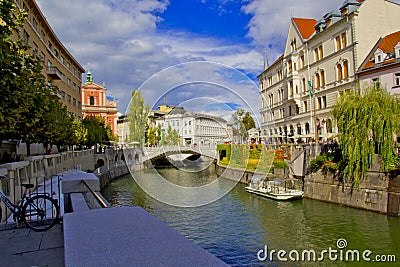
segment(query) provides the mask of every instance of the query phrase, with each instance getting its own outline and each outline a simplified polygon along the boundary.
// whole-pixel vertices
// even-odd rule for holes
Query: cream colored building
[[[43,67],[42,73],[46,80],[52,84],[57,86],[60,90],[53,92],[54,96],[60,99],[67,109],[70,114],[74,114],[79,121],[82,117],[82,110],[81,91],[82,75],[85,71],[81,65],[77,61],[62,43],[54,32],[43,14],[34,0],[16,0],[15,3],[19,9],[24,9],[27,13],[26,22],[20,32],[20,37],[28,44],[30,48],[28,52],[36,55],[41,59]]]
[[[355,72],[360,66],[379,38],[400,29],[400,5],[389,0],[347,0],[335,11],[327,13],[319,20],[300,18],[291,18],[284,53],[274,63],[269,66],[259,75],[261,106],[261,134],[265,140],[271,143],[304,141],[305,142],[315,139],[325,139],[337,135],[337,130],[331,111],[333,106],[342,92],[355,88],[357,81]]]

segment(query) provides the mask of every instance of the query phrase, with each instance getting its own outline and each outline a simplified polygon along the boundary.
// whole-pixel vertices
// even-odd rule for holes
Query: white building
[[[390,94],[400,96],[400,31],[385,36],[379,39],[376,44],[359,69],[357,75],[360,81],[360,85],[362,89],[371,86],[385,88]]]
[[[262,136],[269,142],[286,142],[307,141],[313,139],[327,138],[337,135],[337,129],[331,111],[333,106],[342,92],[354,88],[357,83],[355,73],[363,62],[379,38],[399,30],[400,26],[400,5],[394,1],[384,0],[346,0],[338,10],[325,14],[320,20],[300,18],[291,18],[284,52],[272,65],[267,67],[259,76],[261,105],[261,124]]]
[[[203,114],[190,112],[181,107],[176,107],[165,116],[164,116],[155,120],[157,126],[160,124],[165,134],[169,126],[174,129],[179,133],[180,143],[182,145],[188,145],[193,144],[204,145],[221,143],[231,139],[232,137],[232,130],[230,124],[225,120],[219,117]]]

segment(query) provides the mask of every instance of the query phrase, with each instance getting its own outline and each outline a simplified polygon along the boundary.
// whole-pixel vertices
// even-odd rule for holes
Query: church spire
[[[267,54],[267,49],[265,46],[264,51],[264,56],[263,54],[264,58],[264,70],[266,70],[269,66],[269,64]]]
[[[85,84],[89,84],[93,82],[93,77],[90,71],[90,66],[88,66],[88,70],[86,76],[86,80]]]

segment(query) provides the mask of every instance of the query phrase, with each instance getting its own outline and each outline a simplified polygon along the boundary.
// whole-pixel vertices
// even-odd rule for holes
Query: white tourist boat
[[[303,197],[304,192],[300,190],[292,189],[288,188],[288,183],[284,180],[277,179],[270,181],[268,181],[263,178],[259,176],[253,176],[251,180],[249,185],[245,188],[247,192],[251,193],[276,200],[286,200],[299,199]]]

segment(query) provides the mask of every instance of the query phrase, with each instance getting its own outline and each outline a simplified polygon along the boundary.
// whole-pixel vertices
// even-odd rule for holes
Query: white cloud
[[[244,1],[242,12],[253,15],[247,32],[253,43],[236,44],[224,39],[219,39],[172,29],[165,31],[157,30],[157,24],[162,18],[162,13],[168,8],[169,0],[104,0],[86,1],[82,0],[54,1],[37,0],[38,4],[61,41],[86,69],[89,63],[95,82],[101,84],[105,82],[109,93],[117,97],[119,110],[124,113],[130,100],[132,90],[135,90],[152,75],[164,69],[177,64],[190,61],[212,61],[236,68],[254,77],[262,70],[262,52],[264,44],[272,44],[276,55],[280,54],[283,43],[287,33],[291,9],[294,16],[319,18],[332,7],[336,7],[340,4],[330,0],[308,1],[283,0],[279,1],[265,0]],[[151,105],[173,85],[197,79],[210,79],[231,88],[245,99],[258,114],[259,98],[257,86],[240,79],[235,80],[232,72],[200,67],[195,64],[186,66],[186,69],[179,70],[179,75],[173,72],[152,84],[143,93],[146,102]],[[240,101],[232,95],[213,92],[209,90],[180,90],[180,100],[209,95],[222,103],[231,102],[239,103]],[[220,5],[230,1],[220,0]],[[172,105],[176,100],[170,99]]]
[[[254,0],[249,2],[242,7],[242,11],[253,16],[249,24],[248,35],[252,39],[254,46],[269,47],[268,54],[270,62],[276,59],[282,53],[286,38],[291,17],[313,18],[319,20],[326,13],[338,9],[343,1],[321,0],[316,1],[314,0],[281,0],[277,1],[273,0]]]

